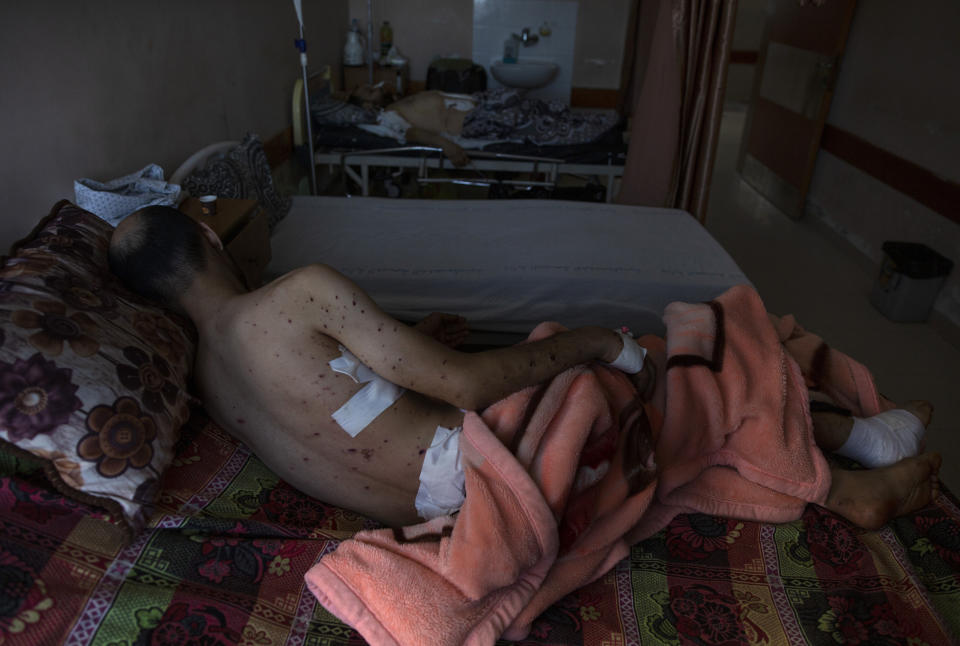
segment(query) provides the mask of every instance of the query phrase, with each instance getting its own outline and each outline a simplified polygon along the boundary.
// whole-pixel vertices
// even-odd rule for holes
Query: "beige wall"
[[[191,153],[211,141],[242,138],[248,130],[268,139],[290,125],[290,88],[300,72],[298,56],[292,42],[299,30],[292,2],[264,2],[260,0],[221,0],[150,2],[107,0],[84,2],[56,1],[0,3],[0,138],[3,215],[0,219],[0,244],[5,250],[11,242],[25,235],[59,198],[73,199],[73,180],[84,176],[103,181],[135,171],[152,162],[160,163],[168,176]],[[347,0],[303,0],[311,65],[339,56],[347,14]]]
[[[401,53],[411,60],[410,76],[411,80],[424,81],[431,61],[437,55],[444,56],[454,54],[469,58],[472,52],[473,0],[374,0],[373,7],[374,41],[379,44],[379,27],[385,19],[390,21],[394,31],[394,41]],[[630,0],[579,0],[577,33],[572,84],[576,87],[606,88],[614,90],[618,87]],[[367,11],[367,0],[349,0],[349,15],[360,22],[362,31],[366,35]]]
[[[960,29],[960,4],[953,0],[929,0],[906,7],[896,0],[872,0],[858,3],[827,123],[860,137],[885,150],[917,164],[950,181],[960,182],[960,88],[954,79],[960,78],[960,49],[955,38]],[[827,153],[820,151],[808,199],[811,214],[821,218],[877,263],[885,239],[923,242],[960,265],[960,226]],[[936,311],[960,326],[960,266],[955,267],[936,305]]]
[[[618,89],[619,85],[630,7],[630,0],[580,0],[578,13],[577,34],[574,54],[573,87],[584,88]]]
[[[470,58],[472,49],[472,28],[473,0],[373,0],[373,45],[379,49],[379,31],[384,20],[389,20],[394,32],[393,41],[400,53],[410,60],[410,80],[425,81],[428,67],[435,56],[455,55],[462,58]],[[363,35],[367,36],[367,0],[349,0],[349,17],[358,19]]]
[[[759,52],[762,48],[767,8],[767,0],[738,0],[735,29],[731,50],[739,51]],[[751,99],[756,65],[748,63],[731,63],[728,67],[727,84],[725,98],[728,107],[745,108]]]

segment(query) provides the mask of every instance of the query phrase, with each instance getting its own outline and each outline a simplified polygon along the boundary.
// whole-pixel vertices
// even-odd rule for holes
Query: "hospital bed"
[[[190,324],[127,291],[109,274],[106,251],[112,228],[97,217],[63,201],[0,261],[0,366],[6,375],[0,392],[7,404],[2,429],[19,431],[0,446],[0,644],[209,644],[362,646],[361,636],[323,608],[304,585],[304,573],[359,530],[378,527],[372,520],[298,492],[207,416],[201,403],[188,396],[196,336]],[[683,513],[661,531],[639,543],[607,573],[556,602],[535,620],[524,646],[647,644],[957,643],[960,638],[960,511],[955,495],[944,490],[931,505],[869,533],[812,504],[796,522],[775,524]],[[435,309],[464,313],[474,327],[524,334],[537,319],[652,329],[668,299],[705,300],[746,278],[725,251],[687,214],[680,211],[565,202],[505,201],[490,203],[296,197],[291,212],[274,228],[272,273],[319,260],[346,271],[392,313],[412,320]],[[148,442],[155,449],[148,470],[131,464],[122,478],[96,477],[96,458],[117,445]],[[37,427],[60,448],[29,451]],[[51,406],[36,422],[15,411],[38,412],[48,400]],[[42,315],[57,325],[35,328]],[[124,519],[131,513],[137,526],[131,533]],[[102,445],[88,440],[103,429]]]
[[[276,226],[271,239],[273,259],[267,269],[267,279],[312,262],[322,262],[337,268],[364,288],[386,311],[403,320],[415,321],[436,310],[464,315],[475,330],[506,335],[525,335],[540,321],[553,320],[568,326],[594,325],[627,326],[639,332],[662,332],[662,309],[673,300],[708,301],[733,285],[750,282],[730,256],[694,218],[681,210],[555,200],[412,200],[295,196],[289,214]]]
[[[407,169],[416,172],[416,180],[420,185],[444,183],[505,189],[535,189],[549,191],[555,188],[561,175],[587,177],[601,185],[605,202],[612,202],[623,174],[627,148],[619,130],[615,130],[595,142],[585,144],[549,146],[504,142],[492,143],[480,149],[465,150],[471,161],[466,169],[455,169],[440,148],[415,145],[401,145],[397,140],[374,134],[352,126],[336,127],[313,125],[315,150],[313,160],[316,165],[324,165],[332,170],[339,169],[352,183],[347,185],[347,192],[356,191],[363,196],[371,196],[371,170],[376,169]],[[295,149],[306,150],[307,133],[302,80],[296,80],[292,95],[293,141]],[[315,82],[319,85],[323,81],[311,79],[311,93]]]

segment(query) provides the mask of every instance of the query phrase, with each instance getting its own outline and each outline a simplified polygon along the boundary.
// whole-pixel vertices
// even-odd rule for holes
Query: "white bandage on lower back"
[[[405,135],[411,126],[400,114],[393,110],[382,110],[378,116],[376,124],[357,124],[360,128],[377,135],[395,139],[401,144],[406,144]]]
[[[640,372],[643,368],[647,350],[639,345],[633,338],[618,330],[614,330],[622,339],[623,346],[621,351],[615,360],[607,365],[629,374],[634,374]]]
[[[340,346],[342,356],[329,362],[331,369],[352,378],[355,382],[368,384],[353,395],[345,404],[332,414],[333,418],[351,437],[355,437],[377,417],[403,395],[404,389],[380,377],[345,348]]]
[[[422,468],[419,476],[420,484],[415,500],[415,506],[418,514],[426,520],[453,513],[461,507],[465,498],[465,474],[461,462],[460,439],[461,427],[449,429],[438,425],[431,445],[426,451]]]
[[[444,101],[444,107],[448,109],[452,108],[459,111],[468,112],[473,110],[477,106],[477,101],[471,95],[447,93],[440,93]]]
[[[917,455],[921,449],[925,428],[922,422],[914,414],[902,409],[893,409],[869,418],[854,418],[853,427],[848,438],[842,447],[835,452],[840,455],[851,458],[870,469],[891,465],[905,458]]]

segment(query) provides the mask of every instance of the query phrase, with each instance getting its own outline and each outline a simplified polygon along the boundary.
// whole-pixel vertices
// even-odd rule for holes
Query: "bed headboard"
[[[198,168],[202,168],[209,158],[216,155],[220,155],[224,154],[240,145],[239,141],[229,140],[231,141],[223,141],[208,145],[192,155],[186,160],[174,171],[169,180],[169,183],[181,185],[187,176],[194,170]]]

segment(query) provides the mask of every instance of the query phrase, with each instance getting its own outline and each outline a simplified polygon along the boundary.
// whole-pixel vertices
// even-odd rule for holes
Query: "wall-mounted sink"
[[[491,72],[494,78],[505,86],[517,88],[532,89],[543,87],[550,83],[556,75],[558,70],[558,65],[554,63],[545,61],[520,61],[515,63],[494,62],[491,66]]]

